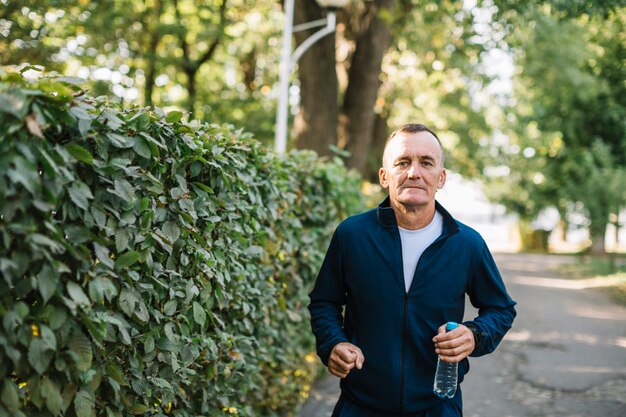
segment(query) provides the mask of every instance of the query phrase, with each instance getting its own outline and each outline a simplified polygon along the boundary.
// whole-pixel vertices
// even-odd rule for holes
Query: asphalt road
[[[604,292],[597,290],[604,282],[565,279],[554,270],[561,264],[575,261],[573,257],[546,255],[511,254],[496,254],[496,260],[512,297],[518,302],[518,315],[512,329],[495,352],[484,357],[471,359],[471,369],[462,385],[465,417],[626,417],[626,308],[612,303]],[[298,417],[329,417],[339,393],[338,379],[329,375],[314,386],[309,399],[300,412]],[[465,315],[470,319],[477,313],[470,307]]]

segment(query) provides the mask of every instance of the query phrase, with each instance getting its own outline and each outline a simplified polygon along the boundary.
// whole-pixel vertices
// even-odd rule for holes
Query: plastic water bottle
[[[450,398],[454,397],[457,388],[458,372],[458,363],[443,362],[439,356],[434,381],[433,392],[442,399],[446,397]],[[446,325],[446,331],[450,331],[456,329],[459,325],[455,322],[448,322]]]

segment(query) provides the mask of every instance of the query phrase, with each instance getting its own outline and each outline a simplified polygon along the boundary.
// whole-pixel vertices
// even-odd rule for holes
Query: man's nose
[[[417,163],[412,163],[408,171],[408,178],[414,179],[419,178],[420,174],[419,173],[419,167]]]

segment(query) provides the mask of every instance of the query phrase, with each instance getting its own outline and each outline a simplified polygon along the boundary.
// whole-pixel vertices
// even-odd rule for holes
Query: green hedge
[[[275,416],[288,414],[306,395],[316,367],[306,309],[307,295],[331,233],[338,220],[360,208],[359,178],[347,172],[340,161],[321,161],[311,152],[294,152],[280,158],[240,131],[218,126],[182,121],[182,113],[124,107],[84,95],[76,79],[61,77],[25,81],[19,74],[0,72],[0,372],[0,415],[5,416],[217,416],[222,415]]]

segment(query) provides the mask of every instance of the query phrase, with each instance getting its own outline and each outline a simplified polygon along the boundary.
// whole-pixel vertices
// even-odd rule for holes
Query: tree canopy
[[[340,152],[348,165],[367,177],[375,177],[384,140],[392,129],[410,121],[425,122],[440,134],[448,155],[448,169],[487,180],[489,196],[530,222],[547,207],[556,207],[565,221],[571,213],[584,214],[597,237],[625,203],[620,185],[626,158],[624,72],[624,27],[626,0],[473,0],[441,0],[425,2],[414,0],[354,1],[338,12],[337,34],[325,37],[304,54],[292,76],[290,146],[311,149],[324,156]],[[273,139],[283,18],[282,2],[271,0],[248,2],[244,0],[104,0],[96,3],[84,0],[4,1],[0,14],[0,62],[5,65],[28,63],[87,79],[92,95],[106,94],[123,101],[186,111],[189,116],[213,123],[239,126],[269,146]],[[323,18],[327,12],[311,0],[296,0],[295,24]],[[296,33],[296,44],[302,43],[314,30]],[[607,176],[616,180],[592,180],[588,170]]]

